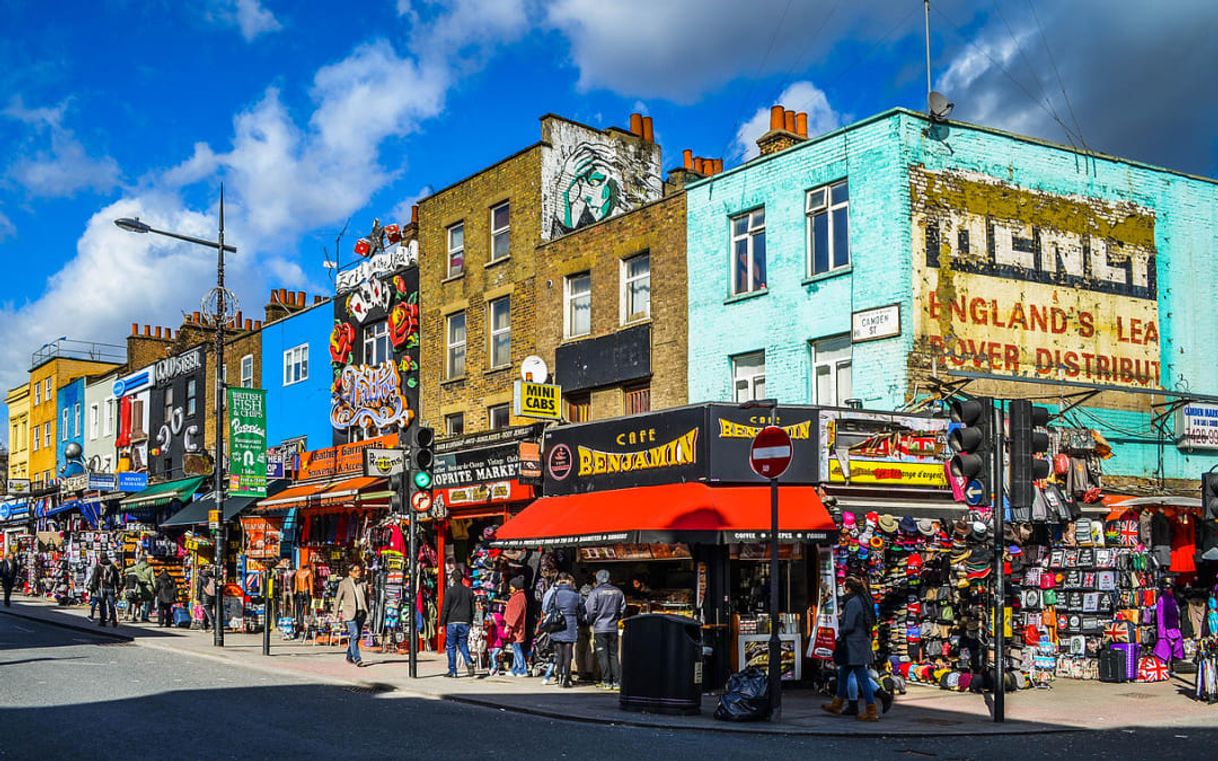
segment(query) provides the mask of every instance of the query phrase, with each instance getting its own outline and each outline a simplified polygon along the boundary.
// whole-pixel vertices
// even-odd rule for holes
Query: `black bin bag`
[[[720,699],[713,718],[720,720],[742,722],[767,720],[771,714],[771,703],[769,694],[767,673],[758,667],[750,667],[733,674],[729,677],[726,690]]]

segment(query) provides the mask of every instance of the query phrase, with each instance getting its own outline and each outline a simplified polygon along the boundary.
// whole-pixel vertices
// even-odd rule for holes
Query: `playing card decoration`
[[[391,291],[385,282],[379,279],[373,278],[361,284],[347,299],[346,303],[348,315],[362,324],[377,310],[387,311],[390,303]]]

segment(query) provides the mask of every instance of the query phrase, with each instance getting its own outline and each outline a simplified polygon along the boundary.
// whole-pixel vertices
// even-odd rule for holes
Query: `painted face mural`
[[[623,207],[620,169],[616,165],[618,158],[610,146],[583,141],[565,159],[558,176],[555,191],[561,200],[559,218],[554,221],[557,232],[565,233],[607,218],[616,210]]]

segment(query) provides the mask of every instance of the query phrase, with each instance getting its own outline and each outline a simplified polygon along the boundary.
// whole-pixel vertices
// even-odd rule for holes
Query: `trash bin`
[[[700,713],[702,685],[702,639],[701,624],[695,619],[665,614],[645,614],[625,619],[622,644],[622,677],[619,699],[621,710],[667,714],[691,715]]]

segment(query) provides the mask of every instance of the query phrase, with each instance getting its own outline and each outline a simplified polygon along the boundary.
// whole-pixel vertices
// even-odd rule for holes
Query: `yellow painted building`
[[[102,374],[119,367],[118,363],[53,355],[48,357],[37,357],[42,360],[31,369],[29,385],[29,442],[28,469],[35,488],[45,487],[56,479],[57,391],[61,386],[83,377]]]
[[[29,479],[29,397],[30,385],[26,383],[9,390],[5,398],[8,414],[9,455],[7,475],[9,479]]]

